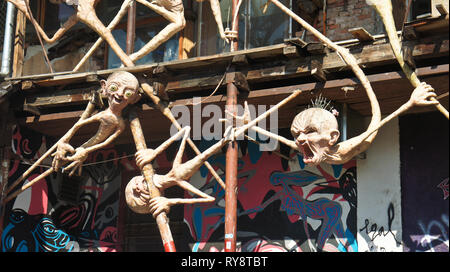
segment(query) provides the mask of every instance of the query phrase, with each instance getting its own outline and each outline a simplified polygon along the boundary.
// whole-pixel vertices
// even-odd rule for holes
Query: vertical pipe
[[[135,32],[136,6],[136,2],[132,1],[128,9],[127,26],[126,50],[127,55],[129,55],[133,53],[134,52]]]
[[[7,7],[5,23],[5,27],[3,45],[1,68],[0,76],[6,77],[10,75],[12,44],[13,46],[14,28],[15,6],[11,2],[7,2]]]
[[[235,252],[236,248],[237,202],[237,195],[238,191],[237,184],[238,150],[238,146],[236,141],[232,141],[228,145],[226,153],[226,178],[225,207],[225,235],[224,239],[225,245],[225,252]],[[227,83],[227,90],[226,109],[235,116],[237,113],[237,96],[238,90],[234,83]],[[239,15],[233,18],[232,26],[232,30],[238,32]],[[231,52],[238,50],[238,38],[236,38],[231,42],[230,49]],[[235,14],[237,6],[239,0],[232,0],[232,14]],[[234,119],[233,120],[233,126],[235,126]]]
[[[342,117],[342,138],[341,136],[342,141],[343,141],[347,140],[348,136],[347,135],[348,117],[348,107],[347,103],[345,103],[343,104]]]

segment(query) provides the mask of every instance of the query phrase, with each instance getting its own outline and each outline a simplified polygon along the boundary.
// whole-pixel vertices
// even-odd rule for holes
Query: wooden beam
[[[309,43],[306,47],[306,51],[309,53],[313,55],[322,54],[327,54],[329,51],[327,47],[321,43]]]
[[[169,73],[165,67],[163,66],[157,66],[152,72],[152,78],[153,84],[152,82],[154,94],[161,98],[163,100],[167,101],[170,99],[169,98],[166,91],[167,82],[168,82]]]
[[[283,48],[283,55],[287,57],[288,58],[296,58],[300,57],[300,54],[297,46],[286,46],[288,47]]]
[[[241,91],[249,92],[250,90],[248,83],[244,74],[240,72],[232,72],[226,74],[225,83],[226,84],[232,83]]]
[[[443,4],[437,4],[435,7],[441,15],[442,16],[444,16],[448,14],[448,11],[447,10]]]

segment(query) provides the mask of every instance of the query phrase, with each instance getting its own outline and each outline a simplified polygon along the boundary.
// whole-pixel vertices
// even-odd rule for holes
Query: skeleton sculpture
[[[40,175],[6,198],[5,202],[10,200],[37,182],[68,163],[70,163],[67,167],[63,168],[63,172],[71,170],[69,175],[73,175],[78,168],[80,174],[83,162],[86,160],[89,153],[107,146],[125,129],[125,122],[122,116],[122,112],[125,107],[136,102],[140,99],[139,86],[138,80],[130,73],[123,71],[119,71],[110,75],[107,80],[101,80],[102,93],[107,96],[109,105],[107,109],[90,116],[90,113],[84,114],[76,124],[50,149],[17,180],[7,189],[6,193],[8,193],[16,186],[46,157],[50,155],[54,156],[51,168]],[[73,148],[70,144],[70,140],[80,128],[88,124],[99,122],[98,130],[94,136],[77,148]],[[52,153],[56,148],[56,152]]]
[[[58,29],[52,38],[49,38],[40,26],[35,21],[35,20],[30,13],[28,7],[28,0],[7,0],[14,4],[17,8],[23,12],[30,21],[32,21],[37,30],[39,35],[48,43],[52,43],[59,39],[65,33],[79,21],[82,22],[97,33],[110,45],[112,49],[123,62],[129,65],[132,65],[124,51],[122,50],[114,38],[111,32],[111,29],[104,26],[97,16],[95,11],[95,7],[100,0],[78,0],[52,1],[55,3],[60,3],[64,2],[69,5],[74,5],[76,8],[76,13],[69,17],[69,18],[60,29]],[[125,13],[125,7],[129,4],[130,0],[125,0],[120,11],[122,17]]]
[[[229,136],[222,139],[214,145],[199,155],[182,164],[182,158],[184,153],[186,141],[191,129],[187,126],[169,139],[156,150],[150,149],[145,149],[141,150],[136,153],[136,162],[139,168],[146,164],[151,163],[165,148],[182,134],[184,135],[173,163],[172,169],[167,174],[163,175],[154,174],[153,179],[154,185],[163,193],[165,189],[176,185],[194,194],[200,196],[200,198],[184,199],[168,199],[162,196],[151,198],[147,188],[147,184],[143,176],[137,176],[131,179],[127,186],[125,191],[126,201],[129,207],[136,213],[152,213],[155,218],[162,212],[168,213],[171,206],[178,204],[187,204],[211,202],[216,199],[204,193],[191,185],[188,181],[198,170],[208,158],[218,152],[229,140]]]
[[[256,126],[250,128],[260,133],[276,139],[303,154],[303,163],[317,165],[321,163],[336,164],[343,164],[369,148],[373,139],[368,140],[369,137],[385,124],[389,121],[415,106],[424,106],[435,105],[439,102],[431,99],[436,97],[433,88],[425,83],[421,83],[413,92],[409,100],[398,109],[385,118],[375,127],[369,128],[363,133],[357,136],[337,144],[340,134],[338,127],[338,123],[334,114],[327,109],[327,103],[317,103],[318,105],[309,108],[296,115],[291,126],[291,133],[295,140],[290,140],[278,135],[271,133]],[[247,108],[243,118],[247,118],[246,122],[248,122],[249,113]]]
[[[424,83],[418,85],[412,94],[410,100],[382,121],[378,102],[369,82],[363,72],[359,67],[354,57],[345,49],[331,41],[289,9],[276,0],[269,0],[290,16],[320,40],[327,46],[332,49],[349,65],[363,85],[369,98],[372,110],[372,118],[366,132],[343,142],[336,144],[339,137],[339,133],[336,119],[333,114],[324,109],[313,107],[302,112],[295,117],[291,127],[291,132],[295,139],[295,141],[288,140],[283,137],[271,133],[256,126],[251,128],[260,133],[276,139],[286,144],[292,148],[303,153],[304,157],[303,162],[316,165],[323,162],[331,164],[341,164],[348,161],[358,154],[366,150],[370,146],[376,135],[378,129],[388,121],[416,105],[420,106],[425,105],[435,105],[439,104],[435,99],[436,95],[432,87]]]
[[[211,202],[216,199],[200,191],[187,182],[198,170],[209,157],[219,152],[226,144],[245,132],[249,128],[255,125],[285,104],[299,95],[302,92],[298,90],[264,113],[253,120],[240,127],[234,128],[227,126],[224,138],[200,154],[185,163],[181,163],[182,158],[190,130],[190,127],[185,127],[165,142],[155,149],[145,149],[139,150],[136,154],[136,163],[141,170],[145,164],[150,163],[164,150],[182,134],[184,135],[171,170],[165,175],[153,174],[153,183],[161,193],[161,196],[151,198],[147,187],[147,183],[142,176],[137,176],[131,179],[127,186],[125,191],[126,201],[131,210],[137,213],[152,213],[155,218],[162,212],[168,213],[171,206],[178,204],[187,204]],[[168,199],[162,196],[165,189],[177,185],[184,189],[201,197],[194,199]]]
[[[139,82],[132,74],[124,71],[119,71],[110,75],[107,80],[101,80],[102,93],[107,96],[109,105],[107,109],[96,114],[86,119],[76,123],[67,134],[62,137],[58,143],[57,151],[53,154],[54,158],[52,165],[54,170],[58,170],[63,163],[68,162],[72,163],[63,169],[65,171],[72,169],[69,175],[72,175],[76,169],[81,170],[82,163],[87,159],[87,155],[91,152],[103,148],[111,143],[118,135],[122,133],[125,128],[125,122],[122,116],[122,112],[125,107],[136,102],[140,99],[140,95],[138,91],[139,87]],[[98,122],[99,126],[98,130],[94,136],[78,148],[74,149],[69,143],[70,139],[74,136],[77,130],[83,126],[93,122]],[[67,154],[74,154],[68,156]]]
[[[155,36],[143,47],[139,51],[132,54],[128,57],[114,38],[111,31],[119,22],[126,12],[131,0],[124,0],[118,13],[106,28],[96,15],[95,7],[100,0],[51,0],[52,3],[57,4],[64,2],[68,5],[73,5],[76,11],[55,33],[50,39],[43,29],[34,19],[28,6],[28,0],[7,0],[14,4],[18,9],[22,11],[35,27],[39,35],[48,43],[53,43],[59,39],[71,28],[79,21],[84,23],[101,37],[87,54],[89,56],[100,44],[102,40],[105,40],[120,59],[126,66],[133,66],[133,62],[143,57],[157,48],[163,43],[185,27],[184,8],[181,0],[156,0],[149,2],[145,0],[135,0],[149,8],[162,16],[170,22],[168,25]],[[209,0],[210,4],[218,29],[221,38],[228,42],[231,37],[227,36],[223,28],[219,0]],[[87,56],[75,67],[75,71],[79,70],[83,63],[87,60]]]

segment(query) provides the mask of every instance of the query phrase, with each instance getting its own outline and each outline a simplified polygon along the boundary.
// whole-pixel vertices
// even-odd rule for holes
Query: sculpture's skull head
[[[147,188],[147,184],[143,176],[136,176],[130,180],[126,187],[125,192],[125,196],[126,202],[130,209],[135,212],[142,214],[146,214],[150,213],[149,205],[149,201],[150,197],[149,192]]]
[[[136,103],[140,98],[139,87],[139,83],[136,77],[132,74],[128,72],[122,71],[118,71],[120,72],[115,72],[109,76],[107,80],[101,80],[101,85],[103,94],[108,97],[109,106],[111,110],[119,113],[128,105]]]
[[[291,126],[291,133],[295,139],[295,143],[299,148],[303,155],[303,163],[317,165],[324,161],[331,153],[330,149],[338,140],[340,133],[339,133],[337,120],[333,114],[327,110],[320,108],[313,107],[300,112],[294,119]]]

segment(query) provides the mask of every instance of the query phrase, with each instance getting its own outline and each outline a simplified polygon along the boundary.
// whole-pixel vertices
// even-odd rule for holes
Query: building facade
[[[201,152],[220,140],[210,135],[222,135],[224,131],[218,119],[225,118],[224,110],[227,83],[233,82],[239,89],[238,104],[248,101],[255,115],[259,115],[298,89],[304,91],[298,98],[283,107],[265,123],[260,124],[287,138],[292,138],[289,129],[294,116],[320,94],[330,100],[338,111],[342,141],[357,135],[366,129],[371,117],[371,111],[367,96],[359,81],[336,53],[323,46],[312,34],[304,30],[272,4],[263,12],[265,1],[242,1],[239,19],[239,50],[234,52],[220,39],[208,2],[184,1],[186,27],[131,68],[120,68],[120,61],[108,46],[103,44],[77,73],[70,72],[98,37],[80,24],[54,45],[45,45],[54,74],[50,70],[32,25],[18,14],[15,19],[16,38],[23,41],[14,45],[10,73],[2,78],[1,109],[2,199],[7,198],[6,189],[57,142],[79,118],[92,93],[99,89],[99,81],[118,69],[124,69],[136,75],[146,75],[155,89],[162,84],[165,88],[158,95],[170,104],[170,109],[179,122],[193,128],[192,139]],[[271,140],[259,134],[250,139],[239,139],[236,250],[243,252],[384,252],[449,251],[448,160],[448,120],[432,106],[411,110],[383,126],[369,149],[343,165],[304,165],[301,154],[279,142],[268,152],[260,147]],[[112,145],[89,154],[81,174],[71,177],[59,172],[50,175],[2,205],[1,251],[164,251],[157,225],[151,215],[133,213],[124,202],[124,188],[131,178],[140,174],[134,155],[137,150],[128,127]],[[400,69],[384,32],[384,26],[376,11],[363,0],[292,1],[281,1],[333,41],[349,49],[365,72],[377,96],[383,117],[391,113],[408,100],[413,88]],[[405,52],[409,52],[419,78],[433,86],[442,105],[448,109],[448,15],[441,10],[448,10],[448,1],[414,1],[410,7],[407,1],[392,1],[397,28],[401,35]],[[215,198],[215,202],[172,207],[168,216],[177,251],[208,252],[224,251],[225,191],[203,165],[189,182],[197,188]],[[171,136],[171,123],[148,98],[138,103],[142,128],[149,147],[154,148]],[[134,50],[138,49],[167,24],[162,17],[137,5]],[[31,7],[39,23],[50,33],[71,14],[70,6],[35,0]],[[170,170],[178,146],[175,142],[152,163],[156,173],[162,174]],[[103,1],[97,10],[101,20],[110,21],[120,5],[120,1]],[[224,180],[226,160],[226,148],[207,160]],[[127,24],[124,19],[113,31],[115,38],[126,49]],[[49,169],[52,159],[47,157],[17,188]],[[164,195],[170,198],[189,198],[196,197],[178,188],[169,188]],[[224,28],[229,27],[230,0],[220,2]],[[96,130],[89,126],[73,138],[74,144],[82,143]],[[183,160],[192,159],[196,154],[188,147]],[[364,30],[369,39],[357,34]]]

